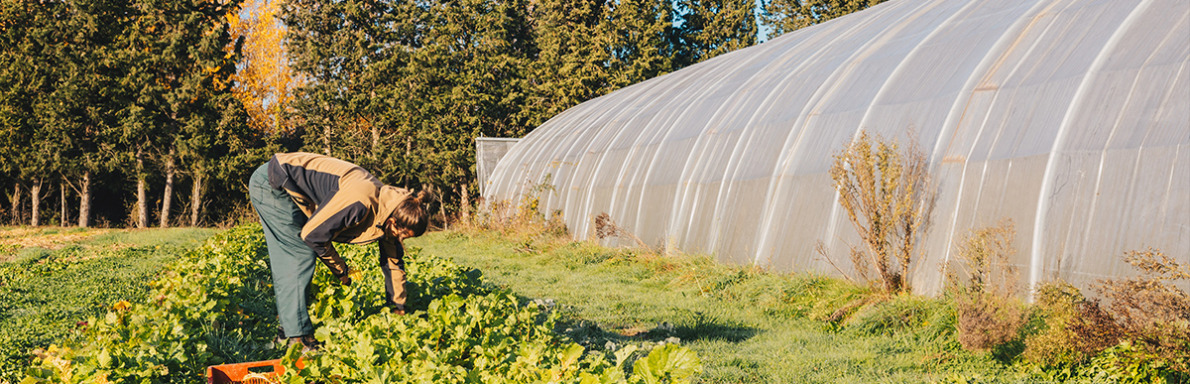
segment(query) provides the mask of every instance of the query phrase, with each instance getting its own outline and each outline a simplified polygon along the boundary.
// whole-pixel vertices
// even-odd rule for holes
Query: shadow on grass
[[[992,349],[992,357],[996,360],[1005,365],[1010,365],[1014,361],[1024,352],[1026,345],[1024,342],[1024,337],[1001,345],[999,345]]]
[[[658,332],[658,338],[677,337],[684,341],[720,341],[732,343],[738,343],[750,339],[759,333],[759,329],[738,324],[732,324],[731,322],[720,319],[709,318],[701,313],[694,313],[690,323],[673,325],[667,332]]]
[[[609,330],[590,320],[565,317],[557,323],[558,331],[565,334],[575,341],[587,347],[601,348],[609,343],[613,344],[672,341],[675,337],[683,344],[698,341],[717,341],[731,343],[740,343],[758,335],[761,331],[756,328],[732,322],[728,320],[714,318],[701,313],[694,312],[674,319],[674,323],[662,322],[650,328],[638,326],[628,327],[614,327]]]

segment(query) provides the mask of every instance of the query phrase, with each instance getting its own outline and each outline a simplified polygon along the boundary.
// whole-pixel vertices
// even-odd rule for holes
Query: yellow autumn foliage
[[[250,125],[255,129],[263,131],[283,131],[293,129],[293,124],[281,115],[289,109],[293,98],[293,90],[305,82],[303,78],[290,68],[284,43],[287,31],[279,16],[281,10],[279,0],[247,0],[240,10],[227,16],[233,39],[243,38],[242,50],[243,56],[239,69],[233,77],[233,93],[244,105],[250,117]]]

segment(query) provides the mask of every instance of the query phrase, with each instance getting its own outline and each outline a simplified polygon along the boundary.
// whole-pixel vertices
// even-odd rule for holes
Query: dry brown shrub
[[[973,293],[956,297],[956,304],[958,309],[957,334],[960,344],[967,350],[988,350],[1015,340],[1019,337],[1020,328],[1024,323],[1024,310],[1019,300],[1009,297],[1005,297],[984,293]]]
[[[1131,340],[1141,356],[1166,360],[1170,369],[1190,375],[1190,317],[1190,296],[1175,284],[1179,281],[1190,280],[1190,265],[1183,264],[1155,249],[1150,248],[1142,251],[1130,251],[1126,255],[1124,260],[1139,270],[1142,274],[1131,278],[1102,280],[1095,288],[1109,303],[1107,309],[1119,325],[1122,337]]]
[[[619,235],[620,228],[614,224],[607,213],[601,213],[595,217],[594,221],[596,230],[596,237],[600,240],[617,236]]]
[[[1066,325],[1073,337],[1072,344],[1073,349],[1081,356],[1092,356],[1105,349],[1117,344],[1121,336],[1121,331],[1112,316],[1101,308],[1098,301],[1085,300],[1077,304],[1076,316]]]
[[[1025,320],[1025,309],[1023,303],[1015,297],[1016,269],[1008,262],[1014,251],[1011,244],[1015,235],[1013,223],[1009,220],[1004,220],[994,226],[971,231],[958,250],[956,267],[951,269],[948,278],[950,284],[949,288],[955,301],[957,313],[957,336],[963,347],[969,350],[987,350],[1018,339]]]
[[[596,231],[596,237],[601,240],[605,239],[618,237],[632,240],[641,248],[651,252],[653,249],[633,233],[617,225],[610,217],[610,215],[605,212],[596,216],[594,220]]]
[[[915,257],[915,248],[924,234],[930,218],[935,195],[931,186],[925,154],[913,141],[902,151],[896,143],[880,137],[872,138],[865,132],[861,132],[859,137],[834,156],[830,173],[839,194],[839,201],[862,240],[864,246],[852,247],[850,254],[854,269],[867,281],[869,268],[874,269],[881,289],[888,293],[910,291],[908,280],[911,266]]]
[[[1011,219],[1005,219],[993,226],[972,230],[961,243],[956,254],[958,261],[951,270],[951,281],[975,293],[990,293],[1001,296],[1013,296],[1016,292],[1017,270],[1009,261],[1015,253],[1012,243],[1015,237],[1015,227]],[[965,276],[966,282],[961,278]]]
[[[498,231],[507,235],[536,235],[541,234],[557,237],[564,236],[568,233],[561,210],[556,210],[547,216],[542,210],[541,202],[542,196],[554,191],[548,174],[544,181],[528,189],[521,197],[520,201],[499,200],[485,203],[481,198],[476,203],[483,209],[478,209],[473,213],[460,218],[453,225],[454,229],[465,231],[486,230]]]
[[[1184,265],[1154,249],[1140,250],[1125,254],[1125,261],[1137,268],[1142,274],[1131,278],[1102,280],[1094,288],[1109,304],[1102,308],[1099,301],[1087,299],[1074,287],[1061,282],[1044,285],[1038,290],[1038,305],[1046,319],[1047,328],[1028,341],[1024,357],[1033,362],[1046,365],[1079,364],[1126,339],[1132,347],[1117,351],[1118,364],[1141,363],[1151,365],[1155,364],[1183,374],[1190,374],[1190,320],[1190,297],[1173,283],[1190,279],[1190,266]]]

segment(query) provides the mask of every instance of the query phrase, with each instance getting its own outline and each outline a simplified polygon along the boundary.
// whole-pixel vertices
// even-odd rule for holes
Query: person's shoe
[[[391,309],[391,313],[398,315],[404,315],[406,314],[405,309],[403,306],[396,306],[392,308]]]
[[[288,338],[285,337],[283,329],[280,327],[278,327],[277,334],[266,346],[271,349],[280,346],[288,346]]]
[[[288,339],[288,345],[292,345],[294,343],[299,343],[303,346],[302,351],[304,353],[316,351],[322,346],[322,343],[318,342],[313,335],[304,335],[302,336],[292,337]]]

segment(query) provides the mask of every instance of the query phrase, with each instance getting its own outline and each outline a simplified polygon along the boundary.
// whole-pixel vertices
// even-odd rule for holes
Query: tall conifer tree
[[[177,153],[179,141],[207,127],[222,112],[212,111],[209,100],[230,92],[230,76],[235,70],[236,50],[228,51],[230,36],[225,17],[238,6],[239,1],[233,0],[217,2],[179,2],[168,0],[138,0],[134,5],[132,21],[119,42],[122,58],[128,62],[128,71],[121,84],[130,93],[132,101],[121,113],[124,140],[134,161],[137,184],[137,227],[147,226],[148,214],[146,183],[149,171],[147,162],[158,159],[163,166],[165,180],[160,219],[161,226],[168,226],[175,178],[178,172]]]
[[[611,52],[611,58],[607,64],[610,73],[612,90],[649,79],[674,70],[674,63],[673,57],[675,50],[670,40],[675,31],[673,27],[673,9],[669,0],[622,0],[615,3],[604,26],[604,33],[611,37],[605,48]]]
[[[296,124],[299,130],[305,130],[306,150],[345,158],[369,169],[390,153],[386,139],[397,115],[410,112],[399,110],[392,99],[408,86],[400,81],[401,73],[417,43],[420,18],[424,17],[421,7],[411,2],[394,2],[355,0],[324,2],[308,0],[294,0],[283,4],[282,17],[288,28],[287,47],[296,71],[311,81],[295,91]]]
[[[763,23],[771,28],[771,35],[775,36],[820,23],[871,7],[887,0],[764,0],[761,18]]]
[[[414,131],[413,160],[422,162],[415,172],[417,179],[444,191],[466,190],[474,172],[474,138],[481,136],[520,136],[526,132],[526,124],[518,113],[525,102],[526,75],[524,71],[532,48],[526,1],[464,0],[434,4],[429,11],[423,43],[416,51],[405,78],[414,86],[413,97],[401,100],[419,108],[416,121],[410,121],[408,126]],[[457,205],[456,193],[448,193],[446,204]]]
[[[56,73],[56,81],[40,108],[43,112],[39,124],[61,142],[55,149],[58,156],[58,172],[64,183],[72,186],[79,196],[78,225],[84,227],[90,224],[91,181],[93,176],[116,169],[118,157],[112,155],[119,144],[111,139],[118,123],[113,112],[122,108],[129,101],[117,83],[123,72],[121,63],[116,59],[114,41],[123,31],[131,5],[128,1],[114,0],[80,1],[69,4],[69,15],[58,20],[57,29],[60,36],[52,51],[52,63],[46,62]]]
[[[675,38],[676,51],[674,60],[680,68],[709,59],[724,53],[754,45],[756,41],[757,29],[754,0],[678,0],[677,6],[681,19]]]
[[[609,48],[612,37],[605,28],[608,18],[606,14],[612,7],[601,0],[544,0],[534,3],[529,15],[533,32],[532,57],[528,77],[529,95],[528,102],[521,111],[526,117],[528,126],[533,127],[540,125],[547,119],[583,101],[608,93],[611,89],[611,77],[606,64],[613,59]]]
[[[306,130],[306,149],[345,158],[375,172],[384,182],[408,186],[432,185],[443,191],[457,191],[468,182],[474,158],[472,138],[481,135],[517,136],[524,133],[524,116],[518,112],[525,101],[525,70],[531,45],[527,15],[528,4],[523,1],[496,2],[481,0],[410,2],[345,1],[332,3],[296,0],[285,3],[283,17],[289,29],[289,46],[296,69],[309,78],[311,82],[298,90],[295,104],[301,124]]]

